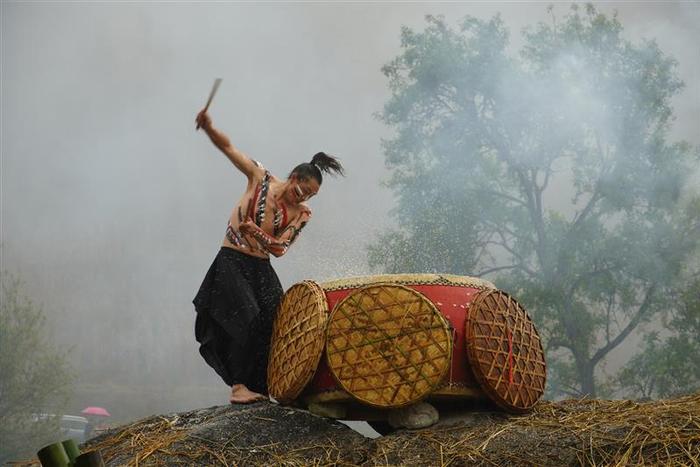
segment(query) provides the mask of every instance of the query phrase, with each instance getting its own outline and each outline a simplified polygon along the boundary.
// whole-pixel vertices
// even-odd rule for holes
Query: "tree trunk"
[[[596,392],[594,376],[594,366],[590,360],[586,358],[586,361],[578,365],[578,369],[579,379],[581,390],[582,395],[591,398],[596,398]]]

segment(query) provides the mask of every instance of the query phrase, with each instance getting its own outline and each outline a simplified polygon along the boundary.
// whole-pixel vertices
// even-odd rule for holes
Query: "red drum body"
[[[546,369],[542,347],[534,325],[525,311],[514,299],[486,280],[461,276],[424,274],[355,277],[317,284],[311,280],[296,284],[285,293],[275,322],[268,371],[268,383],[272,397],[283,403],[302,400],[307,404],[336,402],[361,408],[386,409],[403,407],[425,399],[430,401],[489,399],[510,412],[522,412],[531,408],[544,392]],[[355,417],[369,419],[371,411]]]

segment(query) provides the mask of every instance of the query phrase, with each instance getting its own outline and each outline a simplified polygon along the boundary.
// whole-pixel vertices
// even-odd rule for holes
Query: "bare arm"
[[[224,153],[229,160],[233,163],[235,167],[245,174],[249,181],[253,179],[257,167],[253,160],[252,160],[242,152],[233,146],[229,138],[221,131],[213,127],[211,119],[206,111],[202,109],[196,117],[196,121],[199,127],[203,128],[207,135],[215,146]]]
[[[278,238],[266,233],[249,218],[239,226],[242,233],[252,235],[267,251],[276,257],[280,257],[286,253],[291,245],[296,239],[301,231],[311,218],[311,210],[305,209],[291,222],[288,225]]]

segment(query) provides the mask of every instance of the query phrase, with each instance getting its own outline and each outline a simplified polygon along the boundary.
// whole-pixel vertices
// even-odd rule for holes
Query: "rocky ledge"
[[[676,399],[645,402],[590,400],[572,400],[560,402],[541,402],[528,414],[516,416],[493,412],[455,412],[441,415],[441,421],[429,429],[400,431],[375,439],[369,439],[336,421],[317,416],[305,411],[267,403],[260,403],[244,406],[220,406],[180,413],[151,417],[109,431],[83,445],[81,450],[99,449],[107,465],[434,465],[554,465],[599,464],[633,465],[640,464],[698,465],[700,461],[700,393]]]

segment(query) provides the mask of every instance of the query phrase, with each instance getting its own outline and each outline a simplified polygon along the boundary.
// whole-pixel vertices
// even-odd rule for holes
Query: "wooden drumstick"
[[[204,108],[204,111],[208,110],[209,107],[220,85],[222,81],[222,79],[220,78],[216,78],[210,93],[208,99]]]
[[[222,79],[220,78],[216,78],[212,88],[209,95],[208,99],[203,110],[203,113],[207,111],[220,85],[222,81]],[[201,128],[200,127],[199,123],[196,128],[197,129]]]

